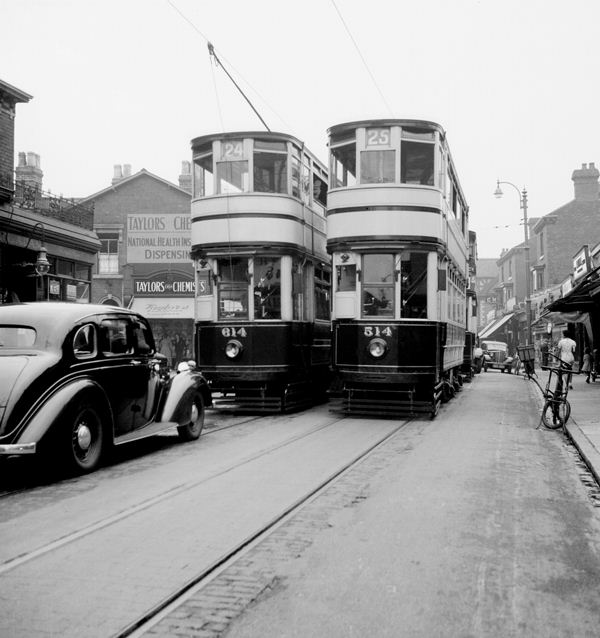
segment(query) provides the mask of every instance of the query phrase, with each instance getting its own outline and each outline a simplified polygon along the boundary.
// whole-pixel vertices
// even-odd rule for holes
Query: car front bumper
[[[18,455],[35,454],[36,450],[36,443],[34,442],[32,443],[1,444],[0,445],[0,455]]]

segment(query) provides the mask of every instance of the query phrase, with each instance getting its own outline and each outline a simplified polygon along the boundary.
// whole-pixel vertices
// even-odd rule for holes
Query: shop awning
[[[515,313],[510,313],[500,318],[495,320],[490,324],[483,329],[481,333],[479,333],[479,338],[482,339],[488,338],[497,331],[501,328],[513,317]]]
[[[149,319],[194,319],[194,297],[135,297],[128,307]]]
[[[550,303],[545,309],[546,312],[557,312],[566,313],[578,311],[581,312],[589,312],[600,307],[600,266],[589,273],[566,295]]]

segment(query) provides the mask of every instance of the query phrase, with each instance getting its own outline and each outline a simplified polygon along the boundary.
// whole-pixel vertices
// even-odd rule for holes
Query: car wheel
[[[70,469],[78,473],[86,473],[95,470],[99,465],[102,455],[104,444],[104,430],[101,416],[95,406],[87,400],[78,400],[69,411],[68,441],[65,437],[62,441],[61,450]]]
[[[183,441],[191,441],[196,440],[199,438],[203,428],[205,412],[202,397],[198,394],[196,394],[193,399],[190,410],[189,417],[189,422],[185,425],[179,426],[177,429],[179,436]]]

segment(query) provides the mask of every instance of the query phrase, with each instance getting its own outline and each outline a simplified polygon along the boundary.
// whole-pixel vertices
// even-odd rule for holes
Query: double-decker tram
[[[333,126],[327,131],[330,155],[327,221],[327,248],[333,259],[333,301],[332,330],[333,338],[334,408],[347,413],[411,414],[422,413],[436,414],[441,401],[450,398],[462,385],[461,369],[464,357],[469,246],[468,210],[442,127],[432,121],[387,119],[352,122]]]
[[[234,132],[202,136],[193,140],[192,254],[196,275],[195,320],[195,351],[199,366],[210,384],[215,407],[258,412],[288,411],[305,407],[325,398],[330,376],[331,327],[330,320],[331,266],[325,243],[327,180],[327,168],[293,136],[270,132]]]

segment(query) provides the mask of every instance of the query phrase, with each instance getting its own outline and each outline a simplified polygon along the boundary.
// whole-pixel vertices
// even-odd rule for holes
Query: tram
[[[330,376],[331,329],[330,319],[331,263],[326,248],[326,203],[328,183],[326,166],[297,139],[290,135],[269,132],[234,132],[201,136],[192,140],[193,168],[193,194],[191,206],[192,258],[195,265],[195,352],[199,366],[209,383],[215,408],[259,412],[284,412],[304,408],[325,398]]]
[[[327,250],[332,256],[333,273],[332,324],[332,363],[335,380],[331,395],[333,408],[345,413],[412,414],[436,414],[442,401],[448,400],[461,388],[465,346],[469,246],[468,209],[442,126],[432,122],[419,120],[381,119],[338,124],[328,130],[330,184],[327,213]]]

